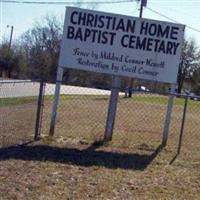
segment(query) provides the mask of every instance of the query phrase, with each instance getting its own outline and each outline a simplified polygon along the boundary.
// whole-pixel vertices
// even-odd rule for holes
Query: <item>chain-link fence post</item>
[[[180,132],[179,141],[178,147],[177,154],[181,154],[180,153],[182,141],[184,130],[185,121],[186,117],[187,110],[188,100],[189,97],[187,95],[185,98],[184,108],[183,111],[183,115],[181,124],[181,128]]]
[[[37,109],[36,118],[35,131],[34,140],[38,140],[40,137],[41,133],[42,117],[43,109],[44,101],[45,87],[45,83],[44,81],[40,81],[40,86],[39,91],[38,102]]]

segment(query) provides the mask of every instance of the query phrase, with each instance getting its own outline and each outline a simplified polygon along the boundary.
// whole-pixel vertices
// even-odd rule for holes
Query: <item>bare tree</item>
[[[6,41],[4,41],[0,46],[0,76],[2,76],[6,78],[25,78],[25,64],[23,55],[21,51],[18,47],[18,46],[14,44],[10,47],[8,42]]]
[[[57,19],[55,16],[50,16],[48,15],[44,18],[43,23],[38,23],[31,29],[26,32],[21,36],[20,43],[22,48],[23,48],[27,63],[27,64],[29,71],[29,76],[33,79],[40,79],[51,80],[55,79],[58,57],[60,49],[60,45],[62,36],[62,28],[61,24]]]
[[[191,78],[191,88],[193,92],[200,96],[200,65],[198,69],[196,69]]]
[[[188,40],[190,41],[185,40],[183,44],[181,56],[181,63],[179,67],[177,81],[178,85],[177,92],[180,93],[183,87],[184,82],[187,80],[191,81],[193,74],[199,67],[200,65],[200,51],[196,44],[195,46],[195,41],[193,40]]]

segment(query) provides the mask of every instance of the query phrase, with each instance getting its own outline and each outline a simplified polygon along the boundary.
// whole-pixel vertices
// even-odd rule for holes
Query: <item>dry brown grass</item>
[[[17,144],[23,139],[27,141],[32,136],[33,128],[32,122],[34,118],[35,104],[26,104],[9,107],[1,107],[0,112],[3,113],[3,122],[0,127],[4,127],[2,134],[8,138],[12,138],[13,142],[1,143],[0,156],[0,199],[4,200],[7,199],[46,199],[54,200],[67,199],[140,199],[200,199],[200,159],[199,155],[200,145],[200,135],[199,114],[200,109],[199,102],[190,102],[188,109],[184,138],[181,153],[171,165],[169,164],[176,154],[176,148],[178,140],[183,107],[181,103],[177,103],[174,108],[172,119],[172,125],[167,147],[163,149],[157,149],[161,142],[162,137],[163,123],[165,116],[167,99],[164,96],[160,103],[152,103],[152,101],[140,101],[120,98],[118,109],[113,138],[112,142],[102,145],[96,145],[103,137],[109,97],[77,97],[62,97],[58,114],[58,120],[54,139],[45,137],[48,133],[52,99],[46,98],[43,120],[44,121],[42,131],[44,137],[41,141],[35,142],[26,146],[10,146],[10,144]],[[9,122],[10,126],[4,126]],[[145,98],[151,98],[150,95]]]

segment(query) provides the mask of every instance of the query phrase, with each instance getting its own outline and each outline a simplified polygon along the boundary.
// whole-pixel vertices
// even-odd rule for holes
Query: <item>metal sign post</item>
[[[112,138],[113,131],[115,119],[117,107],[118,98],[119,94],[119,91],[121,83],[121,78],[118,76],[112,76],[112,86],[110,99],[108,112],[107,117],[106,127],[105,130],[104,141],[110,141]]]
[[[56,118],[57,114],[57,110],[59,102],[60,93],[60,89],[63,76],[63,68],[59,67],[58,68],[56,81],[56,85],[54,99],[52,110],[51,120],[50,127],[49,136],[53,136],[54,135],[55,127]]]
[[[170,94],[171,93],[169,96],[167,110],[165,119],[165,123],[163,133],[162,145],[165,146],[166,146],[168,138],[170,125],[171,120],[171,116],[173,107],[174,97],[173,92],[174,94],[176,86],[175,84],[171,84]]]

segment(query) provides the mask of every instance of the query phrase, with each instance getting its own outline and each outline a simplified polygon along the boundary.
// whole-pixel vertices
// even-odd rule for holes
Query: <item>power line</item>
[[[183,24],[179,22],[161,13],[151,8],[147,7],[146,8],[152,12],[153,12],[163,17],[176,23],[178,23]],[[187,25],[185,26],[190,29],[200,33],[200,30],[191,26]]]
[[[171,4],[169,9],[171,9],[169,10],[177,13],[178,12],[187,16],[188,18],[188,16],[196,20],[198,19],[199,21],[198,16],[194,16],[196,15],[189,13],[191,12],[187,12],[186,10],[181,9],[181,10],[176,8],[176,7],[173,6],[174,7],[171,7],[172,5]],[[164,7],[167,9],[169,8]]]
[[[121,3],[138,2],[141,0],[120,0],[112,1],[114,0],[108,1],[80,1],[75,2],[73,1],[28,1],[10,0],[0,0],[0,2],[5,3],[30,4],[44,4],[59,5],[74,4],[78,3],[85,4],[108,4]],[[169,17],[149,7],[145,7],[152,12],[153,12],[167,19],[176,23],[181,23]],[[191,3],[192,2],[199,2],[200,4],[200,0],[176,0],[178,3],[178,1]],[[157,0],[153,0],[151,1],[158,2],[176,2],[173,0],[161,0],[163,1]],[[188,25],[185,26],[188,27],[190,29],[200,33],[200,30],[196,28],[192,27]]]
[[[151,3],[175,3],[179,2],[184,3],[200,3],[200,0],[151,0]]]
[[[145,7],[152,12],[153,12],[159,15],[160,16],[161,16],[167,19],[176,23],[180,23],[179,22],[161,13],[155,10],[150,8],[151,7]]]
[[[122,3],[126,3],[140,1],[138,0],[122,0],[112,1],[114,0],[110,1],[82,1],[84,2],[76,1],[78,2],[70,1],[26,1],[10,0],[0,0],[0,2],[5,3],[10,3],[15,4],[13,3],[20,4],[42,4],[55,5],[59,5],[74,4],[78,3],[85,4],[107,4]]]

